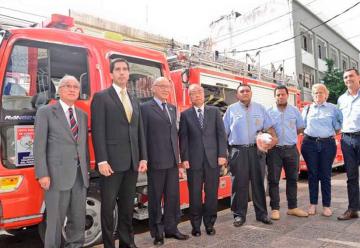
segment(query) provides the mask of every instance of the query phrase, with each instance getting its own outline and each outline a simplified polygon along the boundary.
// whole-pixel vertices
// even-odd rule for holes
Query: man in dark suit
[[[113,235],[114,229],[113,213],[116,203],[118,207],[118,223],[119,247],[136,247],[134,240],[134,235],[132,223],[134,202],[138,172],[145,172],[147,169],[147,161],[146,146],[140,109],[139,104],[136,99],[129,95],[126,89],[129,77],[129,65],[127,61],[122,59],[116,59],[111,62],[110,67],[111,77],[114,83],[108,88],[95,94],[91,106],[91,112],[92,114],[91,123],[95,155],[98,169],[101,175],[101,222],[104,247],[109,248],[115,247],[115,243]]]
[[[87,125],[88,121],[86,113],[75,107],[74,104],[79,96],[80,89],[80,85],[78,81],[75,77],[66,75],[60,81],[58,93],[59,93],[60,99],[56,104],[44,106],[38,110],[35,123],[35,135],[34,146],[35,168],[36,176],[41,186],[45,190],[46,218],[46,230],[45,234],[44,247],[48,248],[52,247],[57,248],[61,246],[61,232],[66,216],[67,220],[65,247],[82,247],[84,242],[86,202],[86,189],[89,185],[88,172],[88,167],[89,163],[87,139],[88,129]]]
[[[226,165],[226,151],[227,147],[225,130],[220,111],[215,107],[204,105],[204,89],[199,85],[194,84],[189,86],[189,94],[192,107],[181,113],[179,137],[180,141],[180,151],[183,167],[187,169],[188,184],[190,199],[190,217],[192,228],[192,235],[197,237],[201,235],[200,226],[203,219],[207,235],[215,235],[215,231],[214,226],[217,216],[218,189],[220,172],[220,166]],[[204,187],[205,199],[204,206],[202,203],[202,191]]]
[[[166,238],[174,238],[180,240],[184,240],[188,239],[188,235],[184,235],[178,230],[177,225],[180,219],[179,184],[179,171],[177,166],[179,155],[178,151],[177,120],[176,107],[167,103],[171,88],[170,82],[165,77],[160,77],[155,80],[152,86],[152,90],[154,94],[154,98],[142,105],[141,110],[143,117],[144,127],[147,144],[147,149],[149,161],[148,168],[148,186],[149,208],[149,221],[151,236],[155,238],[154,245],[160,245],[164,244],[164,232]],[[162,214],[162,197],[164,197],[164,217]]]

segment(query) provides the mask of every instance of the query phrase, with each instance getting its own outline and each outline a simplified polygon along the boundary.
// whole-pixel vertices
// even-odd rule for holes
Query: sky
[[[159,0],[128,0],[124,1],[118,0],[64,0],[60,1],[50,0],[0,0],[0,15],[7,15],[14,16],[28,20],[40,21],[54,13],[67,14],[69,9],[79,12],[90,14],[129,26],[177,40],[183,43],[192,45],[205,38],[209,37],[210,31],[210,23],[220,18],[221,16],[230,14],[231,11],[236,11],[240,13],[245,13],[269,1],[270,0],[233,0],[211,1],[181,0],[182,1]],[[328,23],[332,27],[346,38],[360,50],[360,4],[340,17]],[[330,18],[358,2],[358,0],[344,0],[340,1],[318,0],[298,0],[325,21]],[[31,15],[26,13],[36,14],[40,16]]]

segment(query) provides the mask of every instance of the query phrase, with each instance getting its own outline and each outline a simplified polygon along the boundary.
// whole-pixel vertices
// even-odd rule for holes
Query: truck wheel
[[[101,202],[99,192],[90,190],[88,193],[86,201],[86,211],[85,234],[85,238],[84,247],[91,247],[102,242],[101,219],[100,208],[101,210]],[[116,233],[118,218],[118,212],[117,205],[115,205],[114,214],[114,229]],[[65,238],[65,231],[63,228],[63,235]]]
[[[97,244],[101,243],[102,239],[101,222],[100,210],[101,205],[100,196],[96,191],[89,191],[86,200],[86,211],[85,232],[85,236],[84,247],[91,247]],[[41,239],[44,243],[45,236],[46,224],[46,216],[44,219],[38,226],[38,231]],[[118,229],[117,228],[118,216],[118,211],[117,206],[115,206],[114,213],[114,230]],[[66,239],[66,227],[67,219],[65,219],[64,227],[62,231],[62,236],[65,241]]]

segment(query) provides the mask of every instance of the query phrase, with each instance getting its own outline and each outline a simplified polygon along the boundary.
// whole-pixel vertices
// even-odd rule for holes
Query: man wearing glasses
[[[186,240],[190,236],[182,234],[178,229],[177,225],[180,219],[179,182],[179,170],[177,166],[179,157],[176,107],[167,102],[170,94],[171,86],[169,80],[163,77],[159,77],[154,82],[152,86],[154,97],[150,100],[141,106],[141,112],[143,116],[144,129],[147,143],[148,161],[148,174],[149,222],[151,236],[154,238],[154,245],[164,245],[164,233],[166,238],[174,238],[180,240]],[[162,199],[164,199],[164,216],[162,213]]]
[[[251,182],[253,204],[255,208],[256,219],[266,224],[272,224],[267,212],[264,184],[265,164],[265,153],[260,150],[268,150],[275,145],[277,141],[271,118],[263,106],[255,102],[251,102],[252,94],[250,85],[240,84],[237,89],[237,97],[239,101],[229,106],[224,116],[224,123],[230,149],[229,164],[233,179],[231,209],[234,216],[234,227],[240,227],[245,223],[248,203],[249,182]],[[261,147],[257,145],[257,133],[267,132],[272,138],[267,142],[263,142]]]
[[[36,176],[41,186],[45,191],[46,215],[46,223],[47,225],[45,234],[44,247],[60,247],[61,243],[61,233],[66,216],[67,220],[65,247],[82,247],[84,242],[86,202],[86,189],[89,185],[88,172],[89,160],[87,138],[88,133],[87,122],[88,124],[87,114],[74,106],[75,101],[79,98],[80,86],[78,81],[75,77],[66,75],[60,80],[59,89],[60,100],[55,105],[49,105],[39,109],[36,116],[35,129],[34,151]]]

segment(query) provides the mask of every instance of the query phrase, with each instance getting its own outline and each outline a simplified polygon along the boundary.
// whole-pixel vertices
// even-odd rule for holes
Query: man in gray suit
[[[61,99],[54,105],[48,105],[38,110],[35,123],[35,135],[34,146],[35,166],[36,176],[41,186],[45,191],[46,215],[46,229],[44,245],[45,248],[56,247],[61,247],[61,235],[65,217],[67,217],[67,221],[65,243],[65,247],[82,247],[84,240],[86,203],[86,189],[89,185],[88,172],[89,161],[87,139],[88,132],[87,123],[87,114],[74,106],[75,101],[79,98],[80,86],[78,81],[75,77],[66,75],[61,79],[58,92]]]

